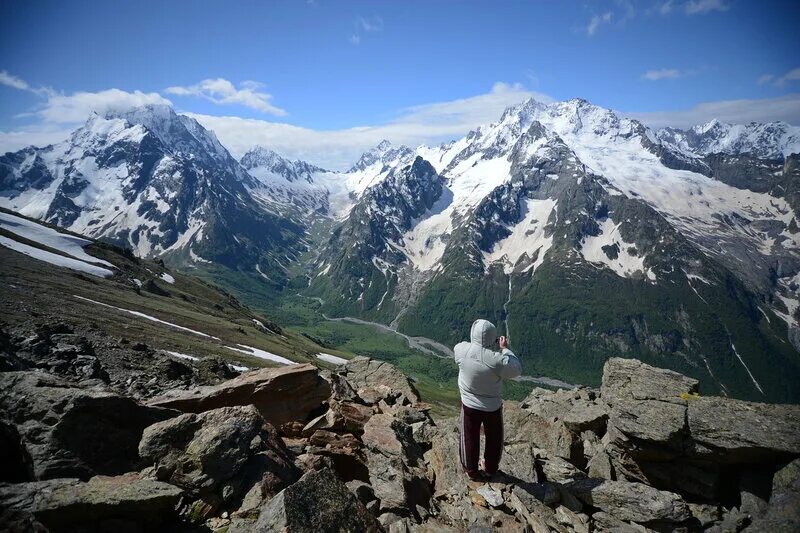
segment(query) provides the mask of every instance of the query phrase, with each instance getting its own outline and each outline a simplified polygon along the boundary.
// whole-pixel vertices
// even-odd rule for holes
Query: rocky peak
[[[348,172],[355,172],[362,171],[378,163],[382,163],[384,166],[409,159],[413,155],[413,151],[404,145],[394,147],[390,141],[384,139],[375,147],[364,153],[359,159],[351,168]]]
[[[265,178],[265,172],[282,177],[289,182],[295,182],[299,180],[303,180],[309,183],[314,183],[313,174],[320,172],[328,172],[326,170],[301,160],[291,161],[274,151],[260,145],[252,148],[241,158],[240,163],[243,167],[259,178]]]

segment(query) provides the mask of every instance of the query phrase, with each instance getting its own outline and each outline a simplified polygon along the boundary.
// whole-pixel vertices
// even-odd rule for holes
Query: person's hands
[[[498,344],[501,349],[507,349],[508,347],[508,341],[506,337],[504,336],[500,336],[498,340]]]

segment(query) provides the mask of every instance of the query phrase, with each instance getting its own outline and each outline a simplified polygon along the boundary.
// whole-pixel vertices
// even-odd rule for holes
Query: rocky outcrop
[[[702,397],[697,394],[697,381],[672,371],[655,368],[638,361],[614,358],[605,364],[601,398],[610,405],[607,431],[597,451],[609,458],[615,475],[628,480],[647,483],[659,488],[692,494],[696,497],[721,498],[727,489],[726,480],[749,468],[788,461],[800,452],[800,410],[798,406],[765,404],[715,397]]]
[[[11,439],[18,435],[19,457],[26,462],[21,467],[28,470],[30,479],[39,480],[68,477],[87,479],[97,474],[113,475],[137,470],[143,466],[137,450],[144,429],[154,423],[180,414],[173,410],[140,405],[133,399],[117,395],[100,385],[83,387],[43,372],[26,371],[0,373],[0,417],[10,428],[5,437]]]
[[[297,420],[304,420],[330,396],[330,386],[319,374],[315,366],[308,364],[299,364],[273,368],[267,368],[249,372],[218,385],[202,387],[190,390],[176,390],[148,401],[148,405],[177,409],[184,412],[197,413],[221,407],[248,405],[255,405],[265,420],[275,425]]]
[[[167,524],[175,524],[174,508],[182,493],[180,489],[167,483],[139,479],[137,475],[125,475],[114,477],[96,476],[85,482],[75,479],[58,479],[12,484],[0,484],[0,527],[7,526],[10,530],[39,531],[37,524],[51,531],[149,531],[167,528]]]
[[[451,418],[434,421],[410,381],[389,364],[359,358],[351,365],[321,374],[305,365],[250,373],[190,394],[178,390],[152,403],[184,407],[185,413],[142,405],[109,392],[96,382],[69,383],[41,372],[0,373],[8,393],[1,397],[0,445],[14,464],[0,488],[0,526],[17,530],[149,530],[166,529],[228,531],[521,531],[568,533],[674,531],[795,531],[800,523],[800,450],[797,406],[759,404],[697,395],[697,381],[632,360],[609,359],[601,389],[535,390],[522,402],[505,402],[505,441],[500,473],[487,483],[469,481],[460,467],[458,421]],[[38,472],[85,465],[86,481],[63,478],[33,482],[27,465],[38,465]],[[112,458],[116,469],[135,470],[119,477],[91,477]],[[136,447],[123,453],[110,447],[108,437],[136,438]],[[72,417],[93,428],[97,447],[90,448]],[[313,401],[295,395],[308,390],[317,395]],[[286,383],[302,384],[293,394]],[[278,421],[274,426],[264,416],[265,411]]]

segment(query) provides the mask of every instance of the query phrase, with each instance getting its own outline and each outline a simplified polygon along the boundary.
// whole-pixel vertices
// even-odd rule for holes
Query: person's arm
[[[500,377],[504,379],[512,379],[521,375],[522,371],[521,363],[519,359],[508,347],[508,343],[506,337],[500,337],[499,342],[498,342],[501,349],[499,362],[496,368]]]

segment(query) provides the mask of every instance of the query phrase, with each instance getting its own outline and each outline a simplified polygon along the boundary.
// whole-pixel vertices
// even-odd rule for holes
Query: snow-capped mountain
[[[266,210],[247,192],[258,184],[217,140],[216,136],[188,117],[177,115],[169,106],[146,106],[126,112],[101,116],[93,115],[64,142],[43,148],[30,148],[0,157],[0,205],[95,238],[101,237],[131,248],[142,257],[163,256],[191,265],[215,261],[238,269],[247,263],[253,269],[260,261],[265,269],[270,263],[265,257],[271,253],[285,254],[298,244],[302,228]]]
[[[784,122],[738,124],[734,125],[714,120],[707,123],[685,130],[666,128],[656,131],[658,139],[684,152],[698,156],[717,154],[739,155],[744,154],[763,159],[782,159],[794,153],[800,153],[800,127],[792,126]]]
[[[459,140],[437,147],[418,147],[413,166],[406,155],[394,165],[376,165],[373,154],[361,159],[377,170],[367,177],[364,165],[352,169],[371,185],[362,193],[355,191],[357,202],[320,256],[309,291],[323,298],[331,313],[365,317],[390,323],[407,333],[453,343],[462,338],[473,316],[485,316],[505,325],[514,342],[542,373],[592,381],[605,357],[621,353],[658,361],[699,377],[710,389],[746,397],[784,399],[800,394],[796,386],[775,378],[775,367],[800,377],[796,345],[800,346],[796,317],[800,250],[794,193],[798,183],[797,155],[770,161],[742,155],[692,153],[665,141],[644,125],[581,99],[547,105],[533,99],[507,110],[497,122],[478,128]],[[411,191],[430,190],[429,183],[441,183],[423,203],[406,201]],[[763,135],[758,149],[775,155],[791,144],[771,145]],[[437,179],[410,170],[426,162],[436,171]]]
[[[797,154],[797,129],[782,123],[740,126],[716,123],[684,131],[656,130],[580,99],[549,104],[531,100],[507,109],[499,119],[441,146],[395,147],[386,140],[364,154],[347,172],[331,172],[302,161],[290,161],[264,147],[256,147],[237,162],[209,130],[166,107],[152,106],[90,119],[65,142],[43,148],[29,148],[0,157],[0,205],[92,237],[101,237],[128,246],[141,256],[159,256],[182,265],[215,269],[218,264],[249,275],[250,282],[280,287],[298,273],[310,273],[307,295],[322,298],[328,315],[361,317],[389,324],[406,333],[449,343],[463,339],[475,315],[497,321],[526,359],[527,372],[595,384],[603,363],[611,354],[632,356],[698,377],[705,389],[741,397],[781,401],[800,398],[800,303],[800,158]]]

